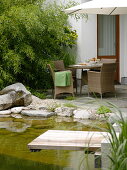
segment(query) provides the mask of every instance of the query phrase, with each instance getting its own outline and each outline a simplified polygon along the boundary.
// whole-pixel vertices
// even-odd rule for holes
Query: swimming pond
[[[0,170],[35,170],[76,170],[81,169],[79,170],[87,169],[94,170],[94,157],[93,155],[89,155],[87,161],[84,161],[84,157],[85,155],[83,151],[77,151],[55,150],[43,150],[39,152],[30,152],[28,148],[27,149],[27,144],[41,134],[50,129],[59,130],[88,130],[92,131],[93,130],[98,130],[93,127],[93,120],[85,123],[84,124],[73,120],[73,119],[54,117],[46,119],[24,117],[23,119],[7,118],[0,118]],[[104,124],[105,123],[101,122],[94,121],[94,124],[96,124],[96,126],[103,126]],[[86,168],[86,166],[89,161],[89,169],[88,167]]]

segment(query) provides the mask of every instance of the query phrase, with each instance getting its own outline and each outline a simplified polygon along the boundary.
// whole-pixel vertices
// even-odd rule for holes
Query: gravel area
[[[60,101],[53,99],[41,99],[35,96],[32,96],[32,103],[28,106],[26,107],[29,109],[39,109],[44,107],[48,108],[46,107],[51,107],[53,105],[62,103]]]

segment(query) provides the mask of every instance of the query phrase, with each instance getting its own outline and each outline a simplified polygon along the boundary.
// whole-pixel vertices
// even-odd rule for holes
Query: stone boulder
[[[10,92],[7,94],[0,95],[0,110],[4,110],[10,108],[12,105],[15,99],[15,92]]]
[[[73,116],[73,114],[74,108],[70,107],[59,107],[55,109],[55,111],[56,115],[68,117]]]
[[[91,112],[88,110],[84,110],[86,109],[82,110],[84,109],[78,109],[73,112],[74,116],[74,118],[81,119],[90,119],[91,115]]]
[[[32,96],[31,94],[25,87],[22,83],[16,83],[14,84],[13,84],[4,88],[4,89],[0,91],[0,110],[2,110],[13,107],[14,106],[29,106],[27,105],[31,104],[32,100]]]

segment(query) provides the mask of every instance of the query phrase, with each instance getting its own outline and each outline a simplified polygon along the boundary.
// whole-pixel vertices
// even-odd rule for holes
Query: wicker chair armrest
[[[87,71],[88,75],[93,76],[97,75],[95,76],[100,76],[101,74],[101,72],[93,71],[88,71],[88,73]]]

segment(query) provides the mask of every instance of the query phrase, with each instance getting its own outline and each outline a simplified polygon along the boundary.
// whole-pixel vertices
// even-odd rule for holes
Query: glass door
[[[97,57],[101,59],[101,58],[116,59],[117,63],[117,67],[116,80],[119,81],[119,16],[107,15],[98,15],[97,20],[98,21],[97,26]]]

